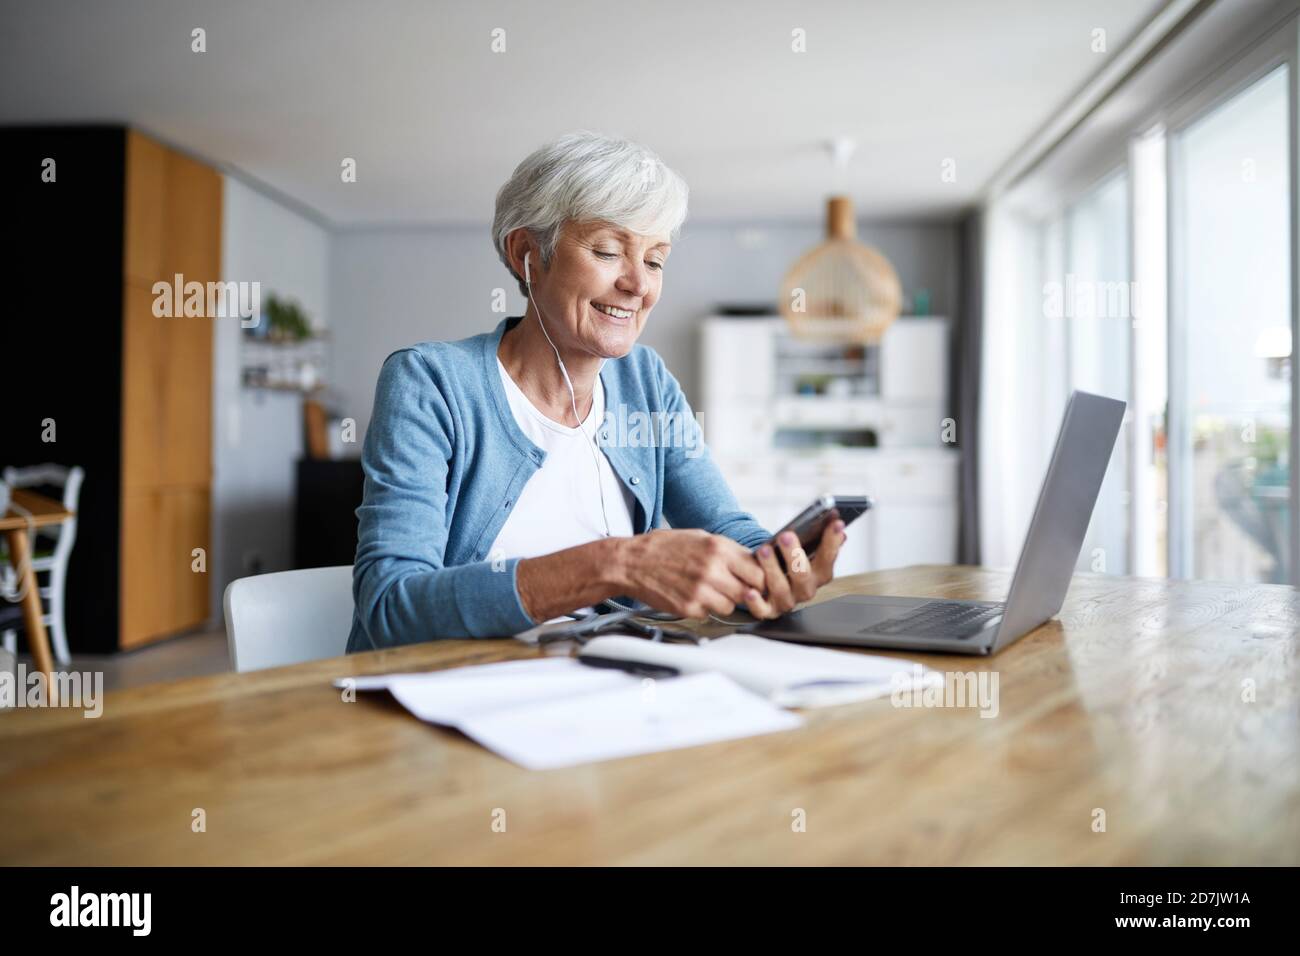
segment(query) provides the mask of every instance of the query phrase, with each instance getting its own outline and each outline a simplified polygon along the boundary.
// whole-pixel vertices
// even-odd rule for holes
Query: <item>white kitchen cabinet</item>
[[[956,559],[959,452],[941,442],[947,383],[947,319],[926,317],[900,319],[887,330],[877,353],[859,358],[818,356],[788,340],[789,326],[779,317],[737,318],[714,317],[704,321],[702,336],[702,422],[707,443],[740,504],[769,529],[776,530],[820,494],[869,494],[877,506],[851,526],[835,570],[838,576],[913,563],[953,563]],[[790,385],[809,369],[842,377],[840,387],[817,394],[795,394]],[[863,435],[871,435],[877,447],[851,447]]]
[[[895,321],[886,331],[882,339],[881,395],[886,403],[923,404],[942,404],[947,390],[947,372],[948,324],[946,319],[935,317],[906,317]]]
[[[703,390],[705,395],[725,399],[749,399],[768,400],[773,391],[775,340],[783,321],[769,318],[729,318],[708,321],[704,324],[702,344]],[[725,378],[707,373],[712,369],[726,369],[729,373]]]
[[[958,453],[948,449],[839,449],[824,452],[764,451],[754,457],[713,456],[741,506],[752,513],[759,522],[774,532],[818,496],[826,494],[868,494],[876,506],[848,528],[848,539],[835,568],[838,576],[915,563],[953,563],[956,559],[958,480]]]
[[[954,502],[892,501],[881,506],[872,516],[871,529],[873,567],[881,569],[902,567],[914,564],[949,564],[955,562],[957,539],[957,508]]]

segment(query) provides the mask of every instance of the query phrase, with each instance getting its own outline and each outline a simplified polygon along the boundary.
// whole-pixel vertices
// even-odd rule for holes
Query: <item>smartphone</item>
[[[873,503],[870,497],[863,495],[826,495],[818,498],[776,532],[769,544],[773,546],[779,563],[784,569],[784,560],[776,538],[786,531],[793,531],[797,536],[801,546],[810,558],[815,551],[824,530],[838,518],[843,520],[847,526],[872,507]]]

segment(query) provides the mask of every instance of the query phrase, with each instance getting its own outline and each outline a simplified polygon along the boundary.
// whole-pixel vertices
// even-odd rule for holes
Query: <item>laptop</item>
[[[1119,431],[1126,405],[1121,401],[1076,390],[1068,401],[1055,446],[1005,602],[942,600],[919,598],[851,595],[828,600],[743,629],[751,633],[792,642],[989,655],[1001,650],[1054,616],[1062,607]]]

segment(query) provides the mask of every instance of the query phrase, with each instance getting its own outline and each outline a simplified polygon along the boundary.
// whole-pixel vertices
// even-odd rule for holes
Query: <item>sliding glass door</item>
[[[1283,63],[1200,113],[1172,133],[1169,140],[1170,208],[1169,380],[1171,423],[1169,452],[1171,573],[1178,576],[1239,581],[1285,583],[1291,581],[1290,524],[1291,347],[1290,130],[1288,67]]]

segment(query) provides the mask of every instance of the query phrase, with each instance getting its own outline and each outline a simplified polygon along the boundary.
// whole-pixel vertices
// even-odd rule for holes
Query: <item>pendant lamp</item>
[[[903,295],[897,273],[887,259],[876,250],[857,241],[852,203],[847,195],[833,195],[827,201],[827,239],[801,256],[787,272],[781,286],[779,301],[781,313],[790,324],[795,335],[804,338],[857,343],[874,344],[898,316]],[[830,147],[836,164],[842,171],[853,149],[852,140],[838,139]]]

